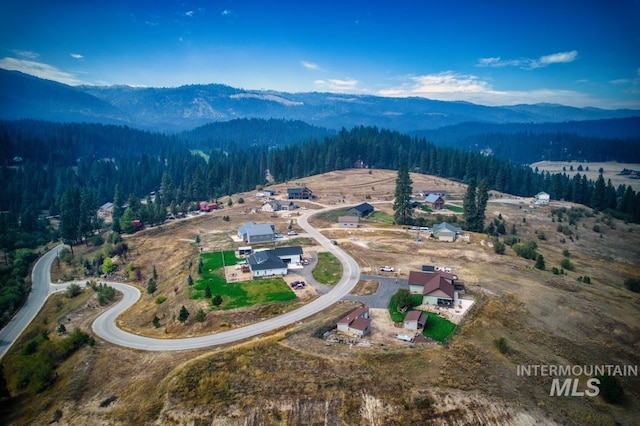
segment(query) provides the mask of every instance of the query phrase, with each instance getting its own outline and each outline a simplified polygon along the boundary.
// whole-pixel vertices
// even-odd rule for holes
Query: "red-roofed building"
[[[220,208],[219,204],[215,203],[211,203],[204,201],[203,201],[199,203],[200,211],[203,212],[208,212],[219,209]]]
[[[410,330],[417,330],[424,327],[427,321],[427,316],[424,312],[420,311],[412,310],[407,313],[404,320],[404,328]]]
[[[340,331],[362,337],[370,333],[371,320],[369,317],[369,311],[367,307],[362,307],[355,310],[339,321],[338,320],[337,327],[338,331]]]
[[[410,271],[408,282],[410,293],[423,295],[423,304],[427,304],[448,306],[453,305],[454,301],[457,297],[454,285],[457,276],[450,273],[439,271],[433,273],[417,271]]]

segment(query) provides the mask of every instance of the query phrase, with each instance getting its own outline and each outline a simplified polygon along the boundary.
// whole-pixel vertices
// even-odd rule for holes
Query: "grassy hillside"
[[[569,217],[571,205],[554,202],[548,207],[529,208],[529,200],[492,194],[486,211],[487,221],[499,220],[522,241],[535,241],[546,263],[546,271],[534,268],[535,261],[522,258],[508,245],[503,256],[496,254],[487,235],[471,234],[468,242],[442,243],[426,239],[416,242],[419,231],[375,221],[363,221],[357,230],[343,230],[327,218],[315,218],[310,221],[355,258],[364,273],[375,274],[381,265],[394,265],[399,280],[426,264],[450,267],[467,285],[467,297],[477,302],[446,344],[409,345],[391,338],[374,325],[370,346],[329,344],[314,336],[359,305],[342,301],[326,311],[276,333],[233,346],[175,353],[154,353],[122,348],[97,340],[94,348],[84,347],[58,367],[59,377],[50,388],[37,395],[16,387],[8,376],[9,387],[16,399],[5,410],[5,419],[12,424],[47,424],[59,415],[62,423],[155,424],[410,424],[573,424],[577,425],[634,424],[640,416],[639,377],[619,377],[625,393],[623,404],[610,404],[601,397],[549,397],[552,377],[518,377],[516,366],[535,364],[590,365],[594,364],[639,365],[640,296],[624,288],[624,279],[638,276],[640,253],[640,227],[583,209],[579,216]],[[298,293],[296,301],[208,313],[206,321],[181,323],[174,318],[183,304],[193,313],[208,303],[188,298],[186,278],[195,270],[200,253],[235,249],[239,244],[230,239],[237,227],[249,221],[274,222],[277,232],[285,232],[295,218],[273,217],[267,213],[251,213],[262,204],[253,194],[244,193],[244,204],[233,203],[231,208],[145,231],[127,238],[130,261],[142,270],[142,280],[132,282],[144,290],[154,265],[158,274],[158,290],[154,296],[143,294],[141,301],[119,318],[120,327],[142,334],[165,338],[193,336],[252,323],[307,302],[318,295]],[[319,196],[315,201],[298,203],[308,209],[370,202],[383,214],[390,215],[397,172],[381,170],[346,170],[274,186],[282,194],[288,187],[303,183]],[[90,298],[81,306],[70,305],[70,300],[58,295],[50,300],[27,332],[52,331],[62,319],[69,331],[77,326],[90,333],[92,320],[103,310]],[[414,189],[447,190],[447,202],[460,200],[466,186],[430,176],[412,175]],[[16,344],[3,362],[8,365],[25,340]],[[304,247],[305,255],[323,251],[312,242]],[[420,212],[431,219],[455,221],[455,215],[447,218]],[[153,301],[160,294],[168,298],[160,306]],[[161,328],[152,326],[153,315],[160,318]],[[574,270],[561,267],[569,258]],[[359,287],[378,288],[368,281]],[[295,241],[308,241],[302,233]],[[553,274],[553,266],[564,273]],[[503,347],[495,344],[502,337]]]

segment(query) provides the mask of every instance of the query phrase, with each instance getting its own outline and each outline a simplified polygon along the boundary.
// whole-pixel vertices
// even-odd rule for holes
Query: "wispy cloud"
[[[312,62],[306,61],[301,61],[301,65],[305,68],[311,70],[320,70],[320,66],[317,64]]]
[[[6,57],[1,59],[0,60],[0,68],[11,70],[18,71],[38,77],[51,80],[70,85],[79,85],[86,84],[75,75],[58,69],[48,64],[28,60]]]
[[[232,14],[231,10],[227,9],[224,9],[221,13],[222,16],[228,16]]]
[[[190,10],[184,13],[184,15],[188,17],[193,17],[194,15],[194,11]]]
[[[70,56],[75,59],[81,60],[84,59],[84,56],[80,54],[76,53],[71,53]]]
[[[357,90],[358,81],[354,79],[340,80],[342,79],[328,79],[326,80],[316,80],[314,83],[319,89],[334,92],[352,92]]]
[[[32,59],[30,60],[36,59],[40,56],[37,52],[22,50],[13,50],[13,53],[19,56],[28,59]]]
[[[553,64],[564,63],[569,63],[578,59],[578,53],[575,49],[571,51],[561,52],[542,56],[536,59],[532,58],[504,59],[500,57],[494,57],[480,58],[475,66],[484,67],[520,67],[526,69],[533,69],[545,67]]]
[[[565,90],[541,89],[526,91],[513,91],[497,90],[488,82],[477,76],[457,73],[450,71],[440,73],[416,76],[407,76],[403,78],[404,82],[397,86],[384,89],[377,92],[379,96],[400,97],[422,97],[436,100],[449,101],[463,101],[492,106],[521,104],[550,103],[558,103],[576,106],[588,106],[593,105],[595,100],[580,92]]]

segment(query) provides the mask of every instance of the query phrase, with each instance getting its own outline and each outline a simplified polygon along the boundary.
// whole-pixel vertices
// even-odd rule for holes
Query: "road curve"
[[[298,218],[298,225],[321,244],[325,249],[333,254],[341,263],[343,267],[343,276],[330,292],[299,308],[274,318],[240,328],[210,335],[177,339],[160,339],[142,336],[130,333],[118,328],[116,324],[117,317],[140,298],[140,291],[136,288],[122,283],[108,283],[123,294],[123,299],[95,320],[92,327],[95,334],[105,340],[117,345],[148,351],[175,351],[202,348],[234,342],[256,336],[283,327],[293,324],[321,311],[339,301],[353,289],[359,280],[360,270],[356,262],[343,251],[334,245],[318,231],[309,225],[308,217],[333,208],[326,208],[320,210],[306,213]]]
[[[52,290],[50,273],[52,263],[64,246],[60,244],[43,255],[36,263],[32,271],[32,288],[28,297],[25,303],[8,324],[0,330],[0,359],[4,355],[41,309]]]

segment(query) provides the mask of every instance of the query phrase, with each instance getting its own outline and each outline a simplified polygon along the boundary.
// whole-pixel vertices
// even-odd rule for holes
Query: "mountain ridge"
[[[640,111],[627,109],[607,110],[593,107],[579,108],[555,104],[523,104],[511,106],[487,106],[461,101],[441,101],[417,97],[391,98],[370,95],[317,92],[288,93],[271,90],[246,90],[217,83],[188,85],[167,88],[119,86],[71,86],[17,72],[0,69],[0,119],[20,119],[24,118],[73,122],[92,122],[129,125],[140,129],[174,133],[193,129],[212,122],[242,118],[283,119],[304,121],[312,125],[331,129],[350,128],[361,125],[382,127],[404,132],[432,129],[468,122],[501,123],[535,123],[592,120],[640,116]]]

